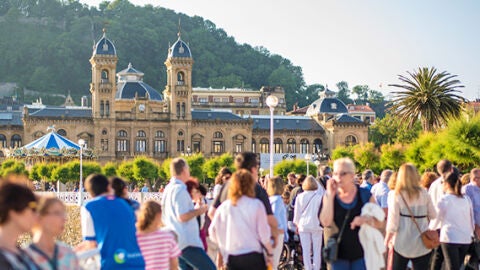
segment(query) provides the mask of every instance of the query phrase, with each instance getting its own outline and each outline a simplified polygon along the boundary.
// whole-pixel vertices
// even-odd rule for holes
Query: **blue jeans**
[[[331,269],[334,270],[366,270],[366,266],[365,263],[364,258],[362,258],[354,261],[342,260],[340,259],[331,264]]]
[[[202,270],[215,270],[216,268],[214,264],[203,249],[199,247],[188,246],[182,250],[182,253],[179,258],[179,265],[180,269],[185,270],[201,269]]]

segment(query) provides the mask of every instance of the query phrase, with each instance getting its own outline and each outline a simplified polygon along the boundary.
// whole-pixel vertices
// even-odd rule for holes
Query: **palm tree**
[[[402,122],[406,123],[411,128],[419,118],[424,131],[434,131],[445,125],[449,118],[458,118],[462,109],[462,104],[466,100],[461,96],[456,94],[461,92],[457,89],[464,87],[459,80],[455,79],[456,75],[452,75],[446,72],[437,73],[437,69],[424,67],[412,72],[407,72],[410,76],[399,75],[399,79],[405,84],[389,84],[391,86],[403,89],[392,93],[397,96],[388,104],[392,106],[389,109],[392,115],[397,115]]]

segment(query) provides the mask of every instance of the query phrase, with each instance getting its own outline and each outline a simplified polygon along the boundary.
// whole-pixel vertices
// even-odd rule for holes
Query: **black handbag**
[[[338,246],[342,238],[343,232],[350,214],[351,208],[347,213],[346,215],[340,231],[338,234],[333,235],[328,238],[327,242],[322,251],[322,256],[324,261],[330,264],[336,261],[337,260],[338,252]]]

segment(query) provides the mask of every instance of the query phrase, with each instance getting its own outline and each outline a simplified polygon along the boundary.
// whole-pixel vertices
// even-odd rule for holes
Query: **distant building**
[[[364,105],[347,104],[348,109],[348,113],[352,116],[360,120],[370,124],[374,122],[376,118],[376,116],[375,112],[368,104]]]
[[[90,86],[90,108],[87,98],[82,97],[81,106],[77,106],[69,96],[63,106],[46,106],[40,101],[22,108],[12,106],[11,111],[5,106],[0,114],[0,149],[19,147],[36,139],[47,133],[47,127],[55,125],[57,132],[73,141],[84,139],[88,148],[93,149],[100,162],[130,159],[142,154],[160,160],[170,157],[200,152],[209,157],[223,154],[250,151],[261,153],[269,153],[270,109],[264,104],[267,95],[275,95],[280,100],[275,112],[274,153],[303,158],[307,152],[319,159],[328,158],[335,147],[341,145],[350,145],[368,141],[368,125],[362,120],[351,116],[345,104],[337,98],[335,92],[328,90],[321,93],[319,99],[312,103],[301,116],[286,116],[285,92],[282,87],[263,87],[259,90],[193,88],[192,83],[192,71],[194,62],[190,48],[179,36],[177,41],[169,48],[166,61],[167,84],[161,93],[143,81],[144,74],[131,64],[117,73],[117,54],[115,45],[104,35],[95,45],[90,59],[92,76]]]

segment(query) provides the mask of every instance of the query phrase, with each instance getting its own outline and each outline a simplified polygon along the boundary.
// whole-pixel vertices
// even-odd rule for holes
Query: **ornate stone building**
[[[180,37],[170,48],[165,63],[167,70],[167,84],[162,94],[143,81],[144,74],[130,65],[117,73],[118,58],[114,44],[108,39],[105,34],[95,45],[90,59],[92,76],[90,85],[91,107],[86,106],[86,98],[82,98],[82,106],[71,106],[71,99],[62,107],[48,106],[40,104],[24,106],[23,113],[19,110],[10,120],[5,111],[1,117],[0,146],[4,149],[19,146],[30,142],[46,133],[47,127],[55,125],[58,133],[74,141],[83,138],[86,142],[88,147],[93,149],[100,162],[129,159],[139,155],[147,155],[159,160],[184,154],[200,152],[209,157],[227,152],[234,153],[245,151],[253,151],[259,153],[269,153],[269,115],[269,109],[265,104],[265,98],[271,94],[276,95],[280,102],[275,112],[275,128],[274,151],[278,153],[310,153],[325,157],[338,145],[351,144],[367,141],[368,125],[358,119],[348,115],[347,107],[339,100],[335,98],[335,93],[327,90],[309,107],[305,116],[285,116],[285,94],[281,87],[264,87],[259,90],[200,89],[192,87],[192,70],[194,62],[190,48]]]

